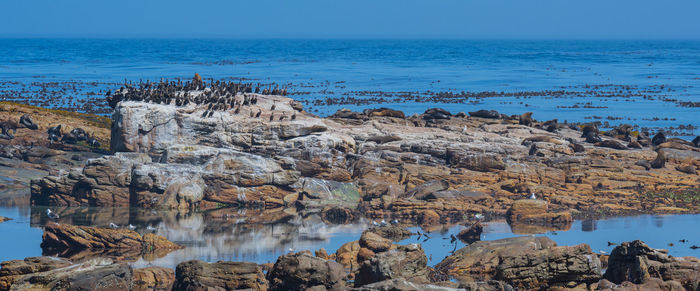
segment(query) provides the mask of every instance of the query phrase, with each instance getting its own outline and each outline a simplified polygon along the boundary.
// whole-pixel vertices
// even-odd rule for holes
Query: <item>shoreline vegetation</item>
[[[471,112],[450,112],[436,107],[411,116],[387,107],[358,112],[343,109],[324,119],[305,111],[303,104],[285,96],[281,88],[260,88],[251,83],[206,81],[197,75],[192,80],[128,85],[107,96],[113,111],[112,118],[42,108],[7,102],[0,103],[0,121],[19,123],[23,115],[31,115],[33,125],[16,126],[11,139],[0,139],[0,157],[4,168],[36,170],[32,177],[3,172],[10,182],[6,188],[18,203],[56,207],[79,206],[212,211],[227,207],[263,210],[262,222],[283,221],[314,212],[329,223],[345,224],[363,217],[377,222],[356,241],[349,241],[331,255],[321,250],[292,250],[272,264],[184,261],[174,269],[155,267],[133,270],[124,257],[158,257],[181,248],[163,237],[137,233],[125,226],[98,228],[48,222],[45,227],[42,246],[44,253],[64,258],[39,257],[1,263],[0,290],[23,288],[98,288],[95,282],[109,282],[105,290],[200,290],[205,288],[271,290],[450,290],[457,287],[469,290],[632,290],[697,290],[700,260],[692,257],[677,258],[638,241],[621,243],[609,254],[594,252],[588,245],[558,246],[548,238],[529,236],[479,242],[484,217],[501,217],[523,233],[565,229],[577,218],[653,213],[700,213],[699,202],[700,137],[690,141],[669,137],[660,132],[646,132],[624,124],[603,132],[594,124],[535,120],[536,114],[506,115],[487,109]],[[416,225],[427,228],[448,223],[468,226],[457,238],[468,243],[432,268],[420,243],[401,245],[394,243],[413,235],[404,227]],[[50,141],[50,128],[62,124],[61,135],[70,137]]]

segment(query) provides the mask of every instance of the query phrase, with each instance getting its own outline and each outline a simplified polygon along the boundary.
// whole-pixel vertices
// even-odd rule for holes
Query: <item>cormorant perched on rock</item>
[[[36,125],[28,114],[25,114],[20,117],[20,124],[24,125],[25,127],[29,129],[34,130],[38,129],[38,126]]]
[[[269,119],[269,121],[273,121],[274,119],[274,115],[272,112]]]
[[[62,125],[59,124],[58,126],[50,127],[47,131],[48,134],[50,135],[54,134],[53,135],[60,137],[62,136],[61,129]]]
[[[270,109],[272,111],[274,111],[276,109],[276,105],[274,101],[273,100],[273,104]]]
[[[14,139],[14,135],[12,134],[15,133],[16,133],[16,129],[7,122],[2,122],[4,123],[0,123],[1,132],[0,135],[0,139],[5,139],[10,140]],[[10,133],[11,130],[13,133]]]
[[[295,120],[296,118],[296,111],[295,113],[293,113],[292,117],[291,115],[291,120]]]
[[[279,117],[279,121],[285,120],[283,119],[286,117],[284,113]]]
[[[89,135],[87,137],[87,144],[92,147],[97,148],[98,148],[102,145],[96,139]]]
[[[260,117],[262,112],[260,108],[259,110],[255,115],[256,118],[259,118]]]
[[[238,114],[240,112],[240,108],[242,107],[238,106],[234,111],[234,114]]]

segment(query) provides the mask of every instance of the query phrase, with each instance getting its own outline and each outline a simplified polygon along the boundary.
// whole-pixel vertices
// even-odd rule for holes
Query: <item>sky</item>
[[[219,37],[226,38],[447,38],[470,39],[687,39],[700,40],[700,1],[696,0],[481,0],[224,0],[199,0],[195,1],[167,0],[12,0],[3,2],[0,12],[0,36],[9,37],[174,37],[197,38]]]

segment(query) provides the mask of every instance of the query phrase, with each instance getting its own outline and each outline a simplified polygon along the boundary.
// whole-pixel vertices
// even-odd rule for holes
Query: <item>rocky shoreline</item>
[[[397,226],[376,227],[364,232],[358,241],[348,242],[330,255],[323,250],[291,252],[278,258],[274,266],[240,262],[182,262],[174,270],[165,268],[132,269],[124,260],[147,256],[161,256],[181,247],[161,237],[121,228],[84,227],[50,222],[44,226],[43,254],[67,258],[40,257],[2,263],[0,270],[0,291],[26,288],[67,289],[202,290],[206,289],[303,290],[515,290],[647,290],[698,290],[700,263],[697,258],[673,258],[638,241],[620,244],[609,256],[594,253],[588,245],[559,246],[545,237],[524,237],[478,242],[483,217],[505,217],[515,233],[536,233],[540,230],[567,229],[576,217],[638,213],[700,213],[699,138],[691,142],[637,131],[625,124],[605,133],[590,125],[535,121],[531,113],[509,117],[490,110],[454,114],[435,107],[413,117],[387,107],[357,113],[344,109],[325,119],[306,112],[300,103],[284,96],[228,90],[235,85],[206,84],[196,79],[184,89],[162,84],[164,89],[123,88],[109,98],[114,109],[110,124],[90,117],[3,103],[0,112],[0,120],[16,120],[29,113],[39,129],[17,128],[12,139],[0,140],[0,174],[9,177],[8,195],[30,187],[29,204],[47,206],[134,207],[144,209],[174,209],[182,212],[234,208],[262,211],[262,222],[279,221],[305,213],[317,213],[325,221],[343,225],[360,217],[428,228],[443,224],[465,223],[471,226],[458,236],[469,243],[432,268],[427,265],[427,257],[420,244],[396,245],[397,238],[412,235]],[[44,132],[60,123],[68,130],[80,128],[102,144],[52,142]]]

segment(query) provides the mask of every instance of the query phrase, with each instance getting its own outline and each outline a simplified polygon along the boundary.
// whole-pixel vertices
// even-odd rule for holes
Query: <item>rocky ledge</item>
[[[475,243],[455,252],[437,265],[434,269],[427,266],[427,259],[420,244],[394,245],[389,239],[377,235],[383,231],[369,230],[359,242],[359,267],[355,269],[344,268],[342,261],[345,256],[329,256],[322,250],[317,251],[315,256],[308,251],[281,255],[274,264],[260,265],[248,262],[219,262],[209,263],[196,260],[179,263],[175,270],[157,267],[133,269],[126,263],[103,258],[95,258],[79,262],[49,257],[39,257],[3,262],[0,269],[0,290],[247,290],[478,290],[482,291],[529,290],[696,290],[700,284],[700,260],[690,257],[676,258],[667,255],[665,250],[652,249],[640,241],[626,242],[615,248],[609,257],[592,253],[587,245],[559,246],[545,237],[521,237]],[[608,262],[607,269],[603,274],[603,260]]]
[[[510,217],[528,221],[565,222],[578,213],[677,212],[698,212],[697,187],[700,178],[694,170],[700,166],[700,150],[695,144],[658,135],[652,139],[626,125],[607,132],[599,131],[594,125],[578,126],[550,121],[537,123],[530,115],[508,116],[488,111],[455,114],[439,109],[430,109],[423,114],[406,117],[399,110],[379,109],[354,112],[343,110],[328,118],[320,118],[304,111],[298,103],[288,98],[249,93],[225,98],[256,100],[255,104],[222,110],[220,104],[184,105],[123,101],[116,104],[112,118],[111,147],[115,154],[89,160],[83,167],[31,181],[32,203],[36,205],[70,205],[153,207],[188,209],[228,206],[283,207],[310,209],[336,206],[347,209],[358,209],[370,217],[390,216],[415,219],[424,224],[445,222],[479,213],[506,215],[513,205]],[[545,209],[542,205],[521,205],[513,202],[533,196],[547,204],[544,217],[515,215],[520,209]],[[690,193],[691,199],[676,199],[684,195],[662,195],[677,192]],[[214,95],[206,89],[198,94]]]

